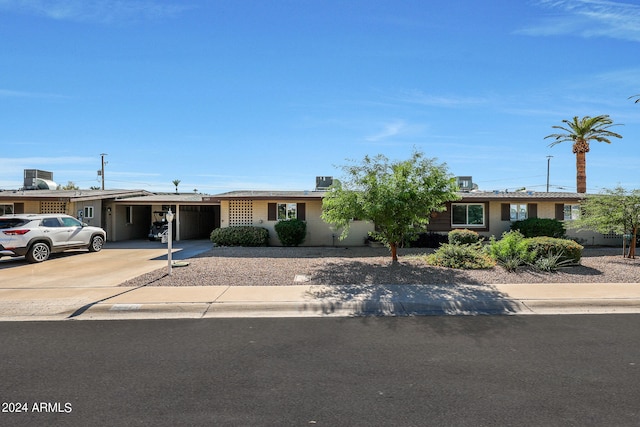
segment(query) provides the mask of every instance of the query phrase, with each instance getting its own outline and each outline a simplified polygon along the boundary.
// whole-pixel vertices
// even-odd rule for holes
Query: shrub
[[[558,270],[560,268],[569,266],[574,264],[571,259],[563,259],[564,253],[562,252],[555,254],[551,251],[546,254],[542,256],[537,258],[534,264],[535,268],[542,271],[551,272]]]
[[[519,266],[533,262],[536,256],[535,250],[533,250],[528,246],[527,241],[521,233],[517,231],[504,232],[501,239],[497,240],[493,237],[491,237],[489,246],[487,247],[487,251],[490,257],[494,259],[497,263],[509,271],[514,271]]]
[[[564,238],[566,230],[563,223],[555,219],[545,218],[529,218],[524,220],[516,221],[511,225],[511,230],[519,231],[526,238],[543,236],[559,238]]]
[[[247,226],[231,226],[233,227],[219,228],[213,230],[210,236],[210,240],[215,244],[221,246],[242,246],[251,247],[268,245],[269,233],[267,229],[261,227]]]
[[[427,256],[426,261],[430,265],[453,268],[464,269],[486,269],[494,267],[495,263],[481,248],[481,243],[478,242],[473,244],[452,244],[446,243],[441,245],[434,253]]]
[[[433,232],[422,232],[424,233],[419,233],[418,238],[410,243],[410,247],[419,248],[438,248],[442,244],[448,242],[448,236],[446,235]]]
[[[526,239],[526,243],[528,250],[537,254],[536,259],[543,256],[551,254],[556,255],[561,255],[559,261],[569,260],[573,263],[578,264],[581,258],[583,246],[572,240],[547,237],[533,237],[535,238]]]
[[[465,229],[454,229],[448,233],[448,242],[453,245],[472,244],[479,242],[480,238],[477,232],[471,230]]]
[[[279,239],[283,246],[297,246],[303,243],[306,236],[306,223],[298,219],[291,219],[289,220],[282,220],[276,223],[274,227]]]

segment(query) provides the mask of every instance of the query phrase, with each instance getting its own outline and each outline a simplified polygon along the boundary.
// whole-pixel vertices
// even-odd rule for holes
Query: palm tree
[[[548,145],[551,147],[562,142],[573,142],[573,151],[576,155],[576,167],[577,193],[586,193],[586,154],[590,149],[589,142],[592,141],[611,143],[610,138],[615,137],[620,139],[622,136],[607,129],[615,125],[608,115],[600,115],[594,117],[586,116],[580,119],[576,115],[572,121],[563,120],[567,127],[559,126],[551,126],[553,128],[562,130],[567,133],[550,134],[544,138],[555,138],[555,141]]]
[[[639,103],[640,101],[640,94],[636,95],[634,95],[628,98],[629,99],[631,99],[636,98],[634,102],[637,103]]]
[[[176,189],[176,194],[178,194],[178,185],[180,184],[181,180],[177,179],[176,179],[172,181]]]

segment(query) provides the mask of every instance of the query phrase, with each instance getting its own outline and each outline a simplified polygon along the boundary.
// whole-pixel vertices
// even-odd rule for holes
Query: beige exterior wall
[[[365,239],[368,235],[368,232],[373,230],[373,224],[363,221],[356,221],[351,225],[349,234],[347,238],[343,240],[339,240],[340,231],[336,231],[328,224],[321,219],[321,214],[322,200],[315,200],[301,199],[299,200],[286,200],[287,203],[305,203],[306,209],[306,213],[307,235],[302,246],[361,246],[365,245]],[[267,228],[270,236],[269,244],[273,246],[281,246],[274,227],[277,221],[268,221],[268,203],[279,202],[285,203],[285,200],[254,200],[252,203],[252,219],[251,224],[244,224]],[[229,200],[221,200],[221,227],[228,227],[230,218],[229,205]]]
[[[622,238],[614,235],[605,235],[595,232],[586,230],[580,231],[570,228],[570,221],[566,221],[565,225],[567,237],[574,239],[583,245],[596,245],[615,246],[622,245]],[[506,203],[501,201],[493,201],[489,203],[489,231],[478,233],[486,237],[493,236],[499,239],[503,232],[509,231],[511,225],[511,221],[501,221],[501,203]],[[555,200],[551,202],[536,202],[537,206],[537,214],[538,218],[555,218],[555,204],[563,202]],[[567,204],[577,204],[574,202],[567,202]]]

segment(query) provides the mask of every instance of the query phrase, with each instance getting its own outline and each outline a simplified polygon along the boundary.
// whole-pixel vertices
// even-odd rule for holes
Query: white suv
[[[101,250],[106,239],[106,233],[102,228],[89,226],[68,215],[60,214],[17,214],[13,215],[0,216],[0,256],[25,256],[28,261],[32,263],[42,262],[48,259],[51,253],[60,252],[71,249],[87,249],[91,252],[96,252]]]

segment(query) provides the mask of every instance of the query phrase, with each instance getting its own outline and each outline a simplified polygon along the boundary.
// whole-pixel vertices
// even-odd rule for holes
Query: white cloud
[[[154,19],[173,16],[191,7],[190,6],[167,1],[147,0],[0,0],[0,9],[43,16],[51,19],[58,20],[81,22],[94,22],[107,23],[127,21],[133,21],[141,19]]]
[[[367,137],[364,139],[369,142],[377,142],[381,140],[390,138],[398,135],[402,133],[406,130],[408,126],[403,120],[399,120],[389,123],[383,125],[383,129],[375,134]]]
[[[640,42],[640,5],[608,0],[539,0],[538,5],[562,12],[562,16],[550,16],[528,27],[521,29],[517,33],[534,36],[550,36],[564,34],[574,34],[585,38],[596,37],[605,37]]]
[[[399,100],[403,102],[423,105],[441,107],[448,107],[452,108],[483,104],[487,102],[486,98],[473,97],[445,96],[428,94],[418,90],[414,91],[408,91],[403,93],[399,96]]]
[[[65,96],[56,94],[46,93],[33,92],[10,90],[4,89],[0,89],[0,98],[21,98],[44,99],[53,99],[60,98],[58,99],[66,98]]]

